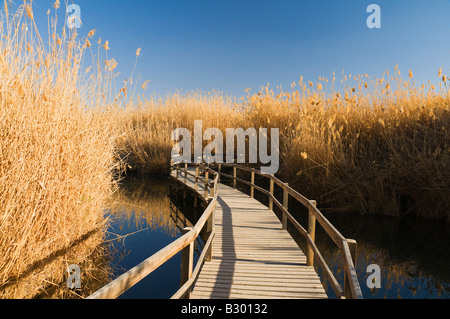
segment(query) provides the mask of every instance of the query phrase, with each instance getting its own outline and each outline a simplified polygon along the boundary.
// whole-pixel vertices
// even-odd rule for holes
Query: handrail
[[[170,298],[173,299],[181,299],[187,294],[198,277],[203,264],[206,259],[208,249],[203,249],[198,261],[196,267],[192,273],[192,277]],[[215,236],[215,230],[213,230],[213,231],[210,235],[207,242],[206,241],[205,247],[210,247]]]
[[[287,228],[287,221],[288,219],[299,232],[307,240],[307,264],[313,267],[315,259],[318,262],[338,298],[345,298],[362,299],[363,297],[355,269],[356,247],[356,241],[351,239],[346,239],[325,217],[316,206],[316,202],[308,199],[289,186],[288,184],[284,183],[273,175],[265,174],[256,169],[235,164],[220,163],[218,169],[218,173],[222,176],[228,177],[233,179],[233,186],[235,189],[237,181],[245,184],[251,186],[251,197],[253,197],[255,189],[269,196],[269,209],[272,209],[274,203],[279,207],[282,212],[282,221],[283,229]],[[343,290],[329,268],[315,243],[315,226],[317,220],[328,235],[342,252],[344,261],[345,269],[344,288]],[[288,197],[289,195],[308,209],[309,213],[308,224],[308,230],[303,228],[288,211]],[[254,183],[254,174],[270,179],[270,192]],[[273,194],[274,184],[276,184],[283,189],[283,205],[278,201]],[[245,180],[237,177],[237,169],[251,173],[251,183]],[[227,174],[221,171],[222,166],[233,167],[233,175]]]
[[[207,202],[212,193],[212,198],[201,217],[193,228],[185,228],[185,234],[175,241],[111,282],[87,297],[87,299],[114,299],[118,297],[178,253],[182,252],[181,278],[182,284],[180,290],[171,298],[181,298],[185,296],[190,297],[190,291],[196,279],[205,260],[210,260],[212,252],[212,240],[215,234],[214,227],[214,214],[218,197],[217,186],[219,178],[219,174],[208,167],[201,164],[197,164],[194,166],[214,175],[212,182],[212,188],[207,175],[202,179],[198,174],[198,170],[196,170],[197,174],[193,175],[188,172],[188,164],[184,168],[185,176],[190,175],[195,176],[197,185],[198,180],[203,180],[205,193],[204,198]],[[210,233],[207,242],[203,247],[203,251],[198,261],[194,272],[192,272],[193,254],[193,245],[205,225]],[[178,165],[171,162],[171,168],[176,167],[177,175],[179,170]],[[211,190],[207,193],[208,188]]]
[[[205,201],[211,200],[204,212],[193,228],[184,228],[185,234],[175,241],[88,297],[87,299],[115,299],[179,252],[182,251],[181,280],[181,288],[173,295],[171,299],[190,298],[192,287],[199,275],[204,261],[211,260],[212,248],[212,241],[215,235],[214,226],[214,214],[218,196],[218,184],[220,176],[233,178],[233,186],[236,187],[236,181],[251,186],[251,197],[253,197],[255,189],[269,196],[269,209],[273,209],[273,202],[282,210],[282,221],[283,229],[287,228],[288,219],[307,241],[307,266],[313,266],[315,259],[319,264],[338,298],[347,298],[362,299],[363,297],[354,265],[356,252],[356,241],[344,237],[325,217],[316,206],[316,202],[306,198],[274,176],[265,174],[255,169],[235,164],[229,164],[221,163],[217,172],[204,164],[184,164],[182,171],[186,180],[188,175],[195,178],[195,191],[202,195]],[[315,226],[317,220],[342,252],[345,266],[344,290],[340,285],[329,268],[315,243]],[[309,210],[308,230],[302,227],[288,211],[288,198],[289,194]],[[192,271],[193,256],[193,244],[206,224],[209,237],[197,262],[196,268]],[[254,174],[268,178],[270,182],[270,191],[254,184]],[[280,203],[274,195],[274,183],[283,188],[283,204]],[[237,168],[251,173],[251,182],[237,177]],[[233,167],[233,175],[221,172],[221,166]],[[179,165],[171,162],[171,172],[174,167],[177,179],[180,170]],[[198,180],[203,182],[204,194],[199,193]],[[188,171],[189,165],[197,167],[194,175]],[[205,176],[201,177],[198,169],[202,169]],[[215,176],[213,180],[209,180],[209,173]]]

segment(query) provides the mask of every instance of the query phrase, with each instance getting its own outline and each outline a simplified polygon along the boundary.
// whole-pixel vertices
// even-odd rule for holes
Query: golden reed
[[[91,54],[86,39],[79,39],[76,33],[65,28],[58,33],[56,27],[57,11],[49,12],[49,43],[44,43],[35,25],[31,1],[26,1],[14,13],[10,13],[10,2],[5,0],[2,18],[0,49],[0,298],[31,298],[42,293],[45,288],[57,286],[64,281],[65,270],[70,263],[89,262],[101,240],[105,224],[103,213],[105,203],[116,185],[112,176],[117,165],[114,130],[99,113],[107,111],[110,97],[107,93],[110,85],[107,79],[110,71],[99,64],[89,69],[82,69],[85,55]],[[55,8],[60,6],[56,1]]]
[[[170,140],[172,130],[181,127],[193,130],[194,120],[202,120],[204,129],[214,127],[224,132],[226,128],[280,128],[280,156],[281,168],[278,175],[308,197],[317,200],[321,206],[339,211],[353,211],[365,214],[377,214],[399,216],[409,214],[427,218],[450,219],[450,176],[449,103],[448,80],[439,69],[439,84],[420,85],[414,82],[411,70],[407,80],[403,80],[397,65],[392,76],[387,70],[382,78],[372,78],[368,75],[345,75],[338,83],[334,73],[331,81],[321,76],[318,83],[303,83],[303,78],[291,85],[292,89],[287,92],[279,90],[275,93],[267,86],[254,95],[247,89],[247,96],[239,100],[225,96],[220,92],[173,94],[165,97],[139,101],[122,110],[120,129],[121,135],[118,144],[128,169],[150,173],[167,172],[171,149],[175,142]]]
[[[334,74],[331,80],[321,77],[317,83],[292,82],[291,91],[271,90],[268,86],[241,99],[226,96],[220,92],[203,92],[178,93],[147,99],[136,97],[136,89],[131,92],[132,76],[118,93],[114,93],[117,61],[108,58],[109,42],[99,39],[97,52],[92,45],[95,29],[82,39],[73,31],[63,28],[58,33],[56,24],[60,2],[56,0],[53,11],[48,10],[49,28],[48,43],[44,43],[35,25],[31,1],[25,1],[15,13],[10,12],[10,2],[5,0],[0,45],[0,297],[29,298],[41,294],[47,285],[58,285],[64,280],[63,266],[90,254],[102,241],[102,236],[94,236],[88,249],[72,258],[58,256],[60,264],[50,271],[42,270],[41,263],[80,242],[86,234],[105,229],[104,208],[117,183],[116,174],[124,169],[140,173],[167,174],[172,147],[171,132],[178,127],[193,129],[195,120],[202,120],[204,128],[217,128],[224,132],[228,128],[280,128],[280,177],[309,198],[317,200],[320,206],[334,209],[395,216],[412,214],[426,218],[450,220],[450,197],[449,82],[442,69],[438,71],[439,83],[415,84],[411,70],[405,81],[396,66],[392,75],[388,71],[379,79],[364,75],[345,75],[338,83]],[[148,81],[138,88],[146,90]],[[138,48],[136,58],[142,54]],[[15,285],[22,280],[24,286]]]

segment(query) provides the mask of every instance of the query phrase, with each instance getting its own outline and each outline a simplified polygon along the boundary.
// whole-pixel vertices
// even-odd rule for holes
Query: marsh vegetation
[[[409,216],[448,222],[450,218],[450,108],[449,81],[442,69],[436,71],[436,78],[426,84],[416,84],[411,70],[404,79],[396,66],[392,72],[386,71],[382,78],[374,78],[368,75],[342,75],[341,79],[320,77],[316,83],[300,80],[293,83],[289,91],[262,87],[260,92],[252,93],[249,89],[243,98],[231,97],[219,92],[176,93],[146,98],[139,93],[147,88],[149,82],[139,83],[131,78],[116,92],[116,61],[108,57],[109,42],[102,40],[93,29],[84,37],[65,27],[57,28],[59,1],[48,11],[49,27],[48,37],[42,37],[34,21],[32,2],[27,1],[13,12],[9,1],[5,1],[2,16],[0,48],[0,298],[30,298],[42,295],[47,288],[64,282],[65,271],[55,271],[73,263],[87,262],[99,253],[109,224],[104,214],[121,178],[129,174],[168,174],[171,150],[174,144],[170,135],[175,128],[182,127],[192,130],[195,120],[202,120],[204,128],[218,128],[224,132],[228,128],[280,128],[280,177],[307,197],[316,199],[321,207],[372,215]],[[80,244],[85,246],[82,252],[68,258],[56,258]],[[40,266],[51,261],[59,263],[45,270]],[[138,48],[135,59],[141,55]]]

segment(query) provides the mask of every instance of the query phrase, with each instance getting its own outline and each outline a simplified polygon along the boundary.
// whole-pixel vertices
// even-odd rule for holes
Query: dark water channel
[[[383,217],[325,213],[326,216],[345,237],[355,239],[358,244],[356,268],[364,298],[389,299],[403,298],[408,299],[450,299],[450,226],[445,223]],[[200,209],[194,212],[192,195],[183,200],[182,191],[177,198],[170,195],[169,178],[152,178],[131,178],[124,181],[121,190],[116,199],[117,204],[110,212],[113,222],[110,229],[109,238],[110,265],[114,270],[114,277],[135,266],[181,236],[182,228],[192,225],[201,213]],[[178,254],[119,298],[135,298],[168,299],[179,289],[181,254]],[[339,282],[343,284],[343,271],[341,253],[318,225],[317,229],[316,242],[324,257]],[[366,283],[368,276],[367,267],[372,264],[378,265],[381,271],[380,276],[381,288],[369,289]],[[303,226],[307,226],[306,211],[289,203],[291,212]],[[290,229],[300,246],[305,250],[305,242]],[[324,283],[330,298],[335,297],[331,288]],[[201,239],[194,254],[198,258],[202,244]]]
[[[182,235],[182,229],[195,224],[196,212],[191,208],[184,213],[183,208],[189,205],[193,208],[192,197],[183,200],[183,196],[170,196],[170,178],[140,177],[138,178],[128,178],[122,182],[120,191],[115,198],[115,204],[108,214],[112,221],[108,234],[110,265],[113,270],[113,278],[117,277],[140,263],[174,241]],[[179,253],[122,295],[118,299],[169,299],[180,287],[181,252]],[[200,253],[203,242],[199,239],[195,244],[194,259],[194,265]],[[200,214],[201,206],[198,210]]]
[[[450,299],[450,227],[446,223],[375,216],[364,216],[353,214],[323,213],[326,217],[341,233],[344,237],[357,240],[356,270],[363,295],[365,299]],[[344,280],[342,254],[335,244],[320,226],[317,226],[316,241],[318,247],[327,263],[341,285]],[[367,282],[373,271],[368,266],[377,265],[380,271],[380,288],[370,289]],[[303,220],[302,225],[307,225],[305,217],[306,213],[299,208],[294,213],[298,220]],[[302,248],[306,249],[306,242],[291,230]],[[335,298],[335,294],[329,285],[325,285],[330,298]]]

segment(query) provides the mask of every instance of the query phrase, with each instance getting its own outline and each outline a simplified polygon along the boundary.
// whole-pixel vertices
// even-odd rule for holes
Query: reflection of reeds
[[[356,261],[356,267],[360,283],[364,289],[365,298],[373,297],[377,299],[386,298],[410,298],[426,296],[430,298],[450,298],[450,283],[448,280],[448,275],[443,277],[433,274],[425,270],[414,260],[403,260],[392,256],[388,250],[363,243],[358,243],[358,253]],[[336,273],[336,277],[339,282],[343,282],[344,274],[344,269],[339,263],[342,258],[340,252],[334,249],[327,249],[322,247],[324,253],[324,257],[329,265],[331,265],[332,271]],[[370,274],[366,272],[367,267],[372,264],[376,264],[380,266],[381,272],[381,289],[377,289],[371,290],[366,287],[366,280]],[[329,289],[329,293],[333,295],[332,289]]]
[[[359,281],[367,297],[384,298],[401,298],[408,297],[412,298],[426,295],[432,298],[448,298],[450,294],[450,275],[449,271],[450,257],[448,247],[449,235],[447,225],[437,222],[428,222],[427,224],[416,221],[382,217],[364,217],[352,215],[330,214],[328,219],[348,238],[355,238],[358,242],[356,265]],[[343,282],[344,277],[342,259],[342,254],[319,226],[318,226],[316,240],[320,250],[339,282]],[[368,277],[366,270],[370,264],[377,264],[381,267],[382,289],[371,292],[366,286],[366,281]],[[330,294],[334,293],[330,289]]]
[[[112,219],[120,219],[129,223],[133,221],[135,224],[130,226],[137,230],[149,227],[151,229],[159,228],[174,237],[178,234],[178,229],[172,217],[169,194],[169,183],[167,179],[163,178],[152,178],[153,179],[133,178],[128,178],[122,181],[122,185],[112,198],[110,204],[108,205],[110,214]]]
[[[0,298],[27,299],[31,298],[48,299],[70,299],[85,298],[109,281],[111,271],[105,259],[104,250],[101,245],[104,238],[103,231],[94,231],[71,243],[69,248],[56,251],[51,255],[42,260],[38,261],[22,274],[19,279],[15,278],[10,278],[4,282],[0,288]],[[72,264],[80,265],[81,271],[81,289],[68,289],[67,284],[67,267]]]

